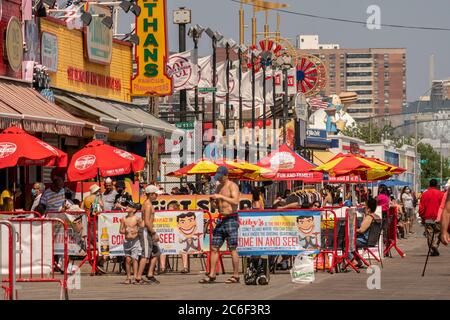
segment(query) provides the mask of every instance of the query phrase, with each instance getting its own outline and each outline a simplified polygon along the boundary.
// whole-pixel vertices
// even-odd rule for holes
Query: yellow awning
[[[334,157],[336,156],[335,154],[329,151],[318,151],[314,150],[313,153],[313,163],[319,166],[329,161]]]

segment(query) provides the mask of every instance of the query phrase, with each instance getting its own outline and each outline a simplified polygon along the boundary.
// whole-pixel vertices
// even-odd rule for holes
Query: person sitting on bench
[[[356,231],[357,235],[356,242],[356,248],[360,248],[365,247],[368,243],[369,230],[374,219],[382,219],[375,214],[377,206],[377,201],[373,198],[369,198],[367,204],[366,212],[360,226]],[[348,258],[352,263],[357,262],[356,267],[361,268],[363,265],[362,261],[358,258],[358,256],[353,254],[353,252],[349,252],[349,256]]]

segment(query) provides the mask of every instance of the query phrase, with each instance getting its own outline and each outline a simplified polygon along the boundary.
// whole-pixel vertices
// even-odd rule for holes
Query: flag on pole
[[[327,108],[328,102],[325,101],[324,102],[322,97],[312,97],[307,100],[308,103],[312,109],[323,109]]]

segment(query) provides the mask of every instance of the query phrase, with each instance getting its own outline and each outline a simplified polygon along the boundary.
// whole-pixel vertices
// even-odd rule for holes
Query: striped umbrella
[[[344,154],[340,153],[329,161],[311,170],[312,171],[324,172],[328,173],[332,176],[337,176],[354,175],[359,177],[364,180],[377,180],[393,175],[389,171],[393,166],[389,164],[382,164],[372,161],[364,156],[352,154]]]

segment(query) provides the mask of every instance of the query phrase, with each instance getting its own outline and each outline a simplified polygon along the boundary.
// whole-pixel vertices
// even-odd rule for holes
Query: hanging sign
[[[16,17],[12,17],[9,21],[7,28],[6,35],[6,49],[8,61],[12,70],[16,72],[20,72],[22,68],[23,54],[23,41],[22,26],[20,21]]]
[[[166,72],[166,66],[168,58],[167,41],[166,14],[166,0],[137,0],[137,4],[142,10],[141,14],[136,18],[136,33],[139,38],[139,43],[136,47],[137,75],[132,79],[132,95],[137,96],[146,96],[150,95],[163,96],[172,95],[172,81]]]

